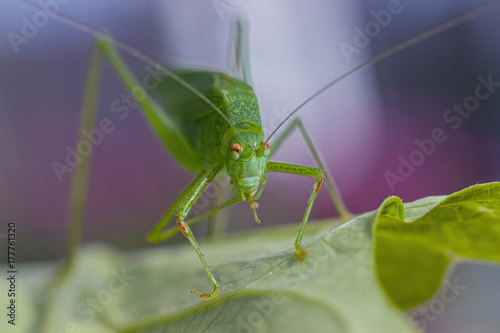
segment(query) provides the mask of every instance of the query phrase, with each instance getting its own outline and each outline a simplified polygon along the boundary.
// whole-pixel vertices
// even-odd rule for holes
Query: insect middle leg
[[[325,183],[326,183],[329,192],[339,214],[343,219],[347,219],[350,215],[341,198],[332,178],[327,172],[323,161],[312,140],[312,139],[300,118],[295,118],[278,137],[272,145],[271,157],[295,128],[298,127],[319,168],[294,164],[278,162],[268,162],[266,171],[273,172],[281,172],[312,177],[316,178],[307,206],[295,243],[295,250],[300,259],[307,257],[307,253],[301,248],[301,243],[306,224],[315,199]]]
[[[325,164],[320,154],[316,148],[308,131],[300,118],[297,117],[292,120],[274,142],[271,146],[271,150],[270,159],[273,155],[295,128],[298,127],[313,157],[319,168],[323,170],[325,174],[325,181],[326,185],[337,211],[342,219],[347,220],[351,215],[342,199],[332,176],[328,172]]]
[[[319,168],[288,163],[280,162],[268,162],[266,169],[266,172],[280,172],[312,177],[316,178],[307,206],[297,237],[295,243],[295,250],[300,259],[303,259],[307,257],[307,253],[301,248],[301,243],[306,224],[315,199],[316,199],[317,195],[321,190],[325,182],[324,170]]]

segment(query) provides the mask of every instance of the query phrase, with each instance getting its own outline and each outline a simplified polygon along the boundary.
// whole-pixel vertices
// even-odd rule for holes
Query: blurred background
[[[397,195],[407,202],[428,195],[450,194],[473,184],[498,180],[500,176],[500,91],[492,94],[455,130],[442,118],[446,111],[473,94],[479,83],[478,76],[500,81],[499,11],[497,10],[411,47],[344,80],[307,105],[299,114],[310,130],[350,210],[357,213],[373,210],[389,195]],[[387,10],[388,1],[195,1],[143,1],[139,2],[112,0],[88,1],[71,0],[59,5],[57,10],[108,33],[166,66],[199,66],[226,70],[233,20],[236,14],[244,15],[248,24],[250,66],[253,86],[259,100],[265,134],[269,135],[288,113],[325,84],[378,53],[426,29],[492,1],[401,1],[396,14],[385,20],[380,11]],[[16,221],[18,228],[18,258],[27,261],[61,258],[65,244],[65,227],[71,179],[66,172],[60,182],[52,167],[54,161],[65,163],[67,146],[76,149],[78,123],[88,56],[93,40],[91,36],[52,19],[45,22],[17,1],[6,0],[1,2],[0,41],[0,214],[3,229],[8,221]],[[105,64],[97,119],[109,118],[115,127],[93,151],[84,241],[103,241],[123,249],[146,247],[145,235],[194,176],[182,168],[171,158],[148,128],[137,108],[122,120],[110,110],[112,103],[127,92]],[[500,292],[488,290],[500,277],[500,269],[478,264],[460,265],[457,274],[471,286],[458,302],[452,304],[426,328],[431,332],[498,332],[500,319],[494,314],[500,303]],[[270,174],[260,202],[259,215],[267,226],[301,221],[313,180],[291,175]],[[386,180],[389,172],[396,176],[402,159],[408,160],[417,147],[414,141],[428,139],[435,128],[442,128],[447,138],[411,172],[392,184]],[[277,154],[276,160],[314,165],[300,134],[295,133]],[[239,203],[230,210],[228,229],[233,232],[257,227],[247,203]],[[311,220],[335,217],[336,213],[327,192],[323,190],[311,212]],[[124,58],[140,80],[148,74],[145,64],[124,53]],[[206,232],[206,223],[201,223],[194,230],[201,238]],[[367,39],[358,36],[366,27],[373,36]],[[168,242],[185,241],[181,236]],[[376,27],[376,17],[384,22]]]

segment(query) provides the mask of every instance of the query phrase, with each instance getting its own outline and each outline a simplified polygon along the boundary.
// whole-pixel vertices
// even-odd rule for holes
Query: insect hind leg
[[[240,16],[235,20],[234,25],[233,40],[230,40],[230,45],[228,49],[230,50],[228,63],[229,73],[235,77],[236,77],[251,85],[250,67],[248,53],[248,45],[247,26],[244,17]]]

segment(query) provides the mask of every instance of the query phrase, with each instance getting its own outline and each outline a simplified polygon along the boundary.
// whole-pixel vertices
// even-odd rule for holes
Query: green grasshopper
[[[220,294],[220,285],[202,253],[189,225],[239,201],[248,201],[253,212],[256,222],[260,222],[256,212],[259,206],[257,202],[266,182],[266,172],[281,172],[312,177],[315,181],[295,243],[295,250],[299,258],[306,258],[307,254],[301,247],[303,233],[315,199],[325,183],[340,214],[346,218],[349,214],[336,190],[331,177],[326,176],[323,162],[302,122],[297,118],[277,137],[272,148],[264,136],[257,99],[251,87],[245,79],[249,70],[243,52],[242,25],[238,24],[236,39],[236,72],[231,76],[221,72],[199,71],[163,71],[165,75],[157,89],[168,113],[150,97],[134,77],[120,57],[115,47],[116,41],[100,33],[91,57],[87,89],[83,104],[93,104],[94,89],[97,84],[91,83],[99,79],[100,56],[104,56],[114,68],[118,76],[135,97],[152,129],[173,157],[185,168],[198,175],[175,201],[147,237],[148,241],[156,243],[169,238],[179,231],[190,241],[202,263],[213,286],[213,292],[207,293],[194,289],[205,301]],[[215,177],[228,174],[235,198],[190,221],[185,221],[190,210]],[[320,168],[269,160],[291,132],[298,127]],[[177,226],[165,229],[175,214]]]
[[[198,245],[190,226],[194,223],[240,201],[248,201],[256,222],[260,222],[257,214],[258,200],[265,186],[267,172],[279,172],[311,177],[314,182],[304,215],[295,242],[295,251],[299,259],[307,258],[307,254],[301,246],[304,231],[316,197],[325,184],[340,216],[345,219],[349,214],[336,188],[332,177],[327,174],[323,161],[302,121],[296,116],[270,145],[269,140],[283,124],[307,103],[347,76],[379,61],[421,40],[451,27],[445,23],[421,33],[382,53],[333,81],[315,93],[291,113],[268,138],[264,137],[257,99],[248,81],[249,68],[245,52],[242,26],[238,23],[235,43],[234,72],[230,75],[221,72],[188,70],[180,71],[170,71],[126,45],[95,29],[58,13],[55,17],[95,36],[97,40],[91,55],[85,92],[82,121],[82,128],[92,128],[99,86],[101,58],[105,58],[115,70],[118,77],[135,98],[150,126],[172,156],[184,167],[197,175],[170,207],[146,238],[151,242],[159,242],[169,238],[180,231],[191,242],[213,286],[212,292],[202,292],[195,288],[191,292],[199,292],[201,299],[206,300],[219,295],[221,287]],[[148,95],[142,86],[134,77],[118,53],[118,49],[129,53],[160,70],[164,75],[157,90],[167,111]],[[192,207],[214,179],[222,175],[229,175],[234,198],[211,210],[191,220],[186,219]],[[296,127],[300,131],[318,167],[279,162],[269,160]],[[73,190],[70,236],[67,266],[71,266],[71,259],[78,243],[85,192]],[[84,188],[75,184],[85,184],[87,177],[88,161],[75,170],[73,189]],[[455,25],[480,15],[481,11],[476,10],[463,15],[462,19],[454,19]],[[177,226],[166,228],[175,215]]]

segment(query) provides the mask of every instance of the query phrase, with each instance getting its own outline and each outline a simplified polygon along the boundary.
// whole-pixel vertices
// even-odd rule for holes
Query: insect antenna
[[[154,67],[169,76],[192,92],[206,103],[213,109],[235,130],[237,134],[240,134],[239,130],[233,125],[231,123],[225,114],[211,101],[194,87],[171,71],[149,57],[127,44],[115,39],[102,31],[76,19],[59,12],[55,12],[49,8],[30,1],[24,1],[23,4],[32,9],[47,11],[52,17],[58,21],[75,28],[83,32],[93,36],[97,39],[103,39],[113,44],[115,47],[149,65]]]
[[[273,135],[295,114],[302,108],[314,99],[342,80],[359,71],[409,47],[435,35],[450,29],[461,24],[471,20],[496,9],[500,8],[500,1],[496,1],[486,4],[464,14],[458,16],[428,29],[380,53],[369,60],[343,74],[327,84],[314,93],[291,112],[275,129],[264,142],[268,142]]]

